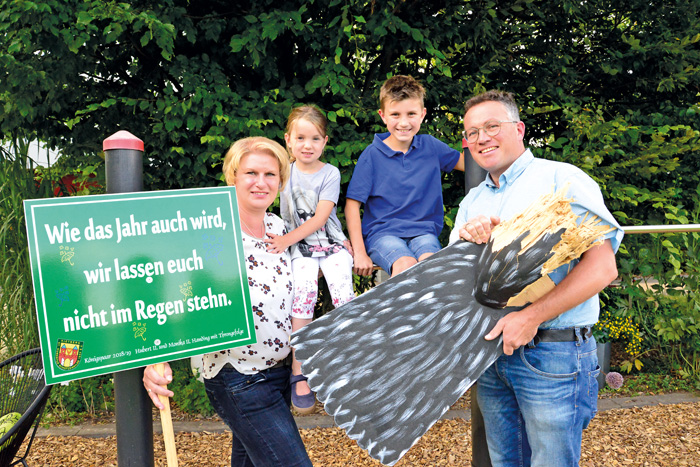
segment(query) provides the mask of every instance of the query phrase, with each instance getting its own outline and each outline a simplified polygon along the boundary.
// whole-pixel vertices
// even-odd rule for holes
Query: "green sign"
[[[47,384],[68,381],[255,343],[256,339],[250,302],[234,187],[210,188],[34,200],[24,201],[39,330]]]

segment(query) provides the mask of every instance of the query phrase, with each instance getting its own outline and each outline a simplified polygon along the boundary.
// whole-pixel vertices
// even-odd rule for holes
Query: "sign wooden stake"
[[[165,408],[160,411],[161,424],[164,440],[167,463],[167,467],[177,467],[178,465],[177,455],[170,406],[168,397],[159,395],[159,399],[163,403]],[[159,363],[154,365],[156,370],[160,376],[164,375],[164,363]]]

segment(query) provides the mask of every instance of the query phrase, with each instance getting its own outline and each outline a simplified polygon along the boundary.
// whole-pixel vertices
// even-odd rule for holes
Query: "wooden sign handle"
[[[163,403],[164,407],[160,412],[161,423],[164,440],[167,463],[167,467],[177,467],[178,463],[176,449],[172,419],[169,401],[169,397],[159,395],[159,399]],[[154,365],[156,370],[160,376],[164,375],[164,363],[159,363]]]

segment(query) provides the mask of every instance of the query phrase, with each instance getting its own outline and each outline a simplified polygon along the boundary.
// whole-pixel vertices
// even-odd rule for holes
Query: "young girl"
[[[291,246],[294,284],[294,298],[292,310],[292,330],[296,331],[312,321],[314,309],[318,294],[318,272],[320,267],[326,280],[335,308],[354,298],[352,271],[352,257],[344,245],[346,238],[336,214],[336,209],[340,188],[340,174],[337,168],[319,160],[328,139],[326,134],[327,120],[318,108],[311,106],[302,106],[293,109],[288,118],[285,136],[287,147],[293,161],[289,181],[280,196],[281,215],[289,232],[283,236],[268,234],[268,252],[281,253]],[[316,397],[308,386],[307,379],[301,372],[301,364],[294,358],[291,377],[292,393],[292,405],[301,414],[313,412]]]

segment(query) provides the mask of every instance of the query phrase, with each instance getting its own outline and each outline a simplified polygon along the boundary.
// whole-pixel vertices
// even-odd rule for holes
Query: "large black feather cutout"
[[[517,241],[495,253],[484,245],[462,242],[451,245],[427,259],[296,332],[291,341],[310,385],[336,423],[372,457],[387,465],[394,465],[408,450],[464,393],[502,352],[502,340],[486,341],[483,337],[503,315],[520,308],[503,308],[510,297],[538,278],[542,265],[548,257],[546,253],[562,234],[558,232],[542,239],[525,254],[515,258],[521,242]],[[480,303],[473,296],[477,287],[483,302],[494,307]],[[492,279],[495,274],[499,277],[498,283]]]

